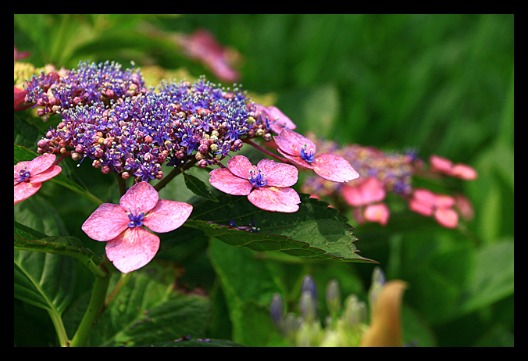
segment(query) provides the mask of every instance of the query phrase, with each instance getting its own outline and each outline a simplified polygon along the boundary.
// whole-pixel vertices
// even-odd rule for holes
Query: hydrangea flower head
[[[82,230],[91,238],[98,241],[106,241],[106,253],[109,260],[113,262],[115,267],[125,274],[143,267],[151,261],[159,249],[160,241],[159,237],[152,232],[164,233],[179,228],[189,217],[193,209],[192,205],[181,202],[166,200],[160,200],[158,193],[148,182],[139,182],[132,186],[120,199],[120,204],[105,203],[99,206],[82,225]]]
[[[248,196],[248,200],[257,207],[268,211],[289,213],[296,212],[299,208],[300,198],[296,191],[291,187],[298,181],[298,172],[297,168],[289,164],[279,163],[269,159],[261,159],[256,166],[252,165],[249,159],[242,155],[238,155],[231,158],[227,164],[227,168],[219,168],[211,171],[209,181],[212,186],[227,194]]]
[[[355,179],[359,177],[358,173],[346,159],[338,155],[330,153],[318,154],[315,143],[309,139],[287,128],[283,128],[278,136],[275,136],[274,139],[278,147],[278,152],[295,164],[303,168],[312,169],[317,175],[328,180],[336,182],[347,182]]]
[[[14,165],[14,205],[28,198],[37,192],[41,188],[42,183],[58,175],[63,169],[59,166],[54,164],[57,156],[50,154],[43,154],[30,161],[22,161]]]

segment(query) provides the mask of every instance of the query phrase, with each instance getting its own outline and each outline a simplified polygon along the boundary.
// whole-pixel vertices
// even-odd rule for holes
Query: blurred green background
[[[397,151],[414,147],[425,160],[433,153],[472,166],[479,172],[479,179],[458,185],[460,191],[468,195],[475,207],[475,218],[462,229],[454,230],[443,229],[431,220],[416,215],[394,214],[387,227],[368,225],[355,227],[362,256],[378,260],[388,279],[402,279],[410,285],[404,296],[404,326],[406,341],[425,346],[514,346],[514,215],[513,211],[514,179],[513,117],[514,97],[514,16],[506,14],[391,15],[251,14],[122,15],[114,14],[82,15],[15,14],[15,46],[21,51],[30,51],[32,56],[26,60],[40,66],[50,63],[68,68],[75,67],[80,60],[117,60],[127,67],[133,60],[138,67],[157,65],[170,70],[184,68],[194,76],[205,74],[214,81],[218,81],[207,69],[183,56],[170,36],[175,33],[188,34],[200,28],[208,29],[221,43],[234,49],[241,54],[239,83],[249,92],[274,99],[277,106],[297,124],[299,132],[313,131],[319,136],[344,144],[355,143]],[[340,279],[344,292],[366,293],[374,265],[364,264],[296,265],[286,277],[298,278],[306,272],[312,273],[321,289],[331,276]],[[230,313],[231,328],[212,327],[212,333],[239,342],[269,345],[273,341],[243,338],[243,317]],[[221,273],[222,284],[241,287],[233,278]],[[235,296],[227,294],[225,300],[229,308]],[[213,255],[226,245],[216,246],[209,252]],[[212,267],[219,269],[221,261],[217,256]]]

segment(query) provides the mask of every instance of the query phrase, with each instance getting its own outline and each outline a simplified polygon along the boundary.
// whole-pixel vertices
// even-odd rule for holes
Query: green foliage
[[[169,70],[184,69],[194,76],[213,73],[183,56],[174,39],[175,33],[189,33],[203,26],[243,56],[240,83],[253,94],[273,93],[278,107],[298,125],[300,132],[311,132],[343,144],[357,143],[397,151],[414,147],[424,159],[434,153],[474,167],[480,175],[476,181],[453,184],[453,191],[466,194],[474,206],[475,217],[454,230],[442,229],[434,220],[401,210],[392,213],[388,226],[354,224],[326,204],[303,195],[300,213],[266,215],[242,197],[226,197],[208,187],[206,171],[190,169],[160,191],[160,198],[194,202],[192,218],[181,228],[161,236],[161,249],[153,263],[125,277],[99,267],[105,244],[88,239],[79,227],[100,203],[119,201],[114,179],[91,168],[87,161],[79,166],[69,159],[60,163],[63,173],[44,184],[37,194],[14,207],[14,292],[15,346],[59,346],[74,335],[88,305],[93,281],[107,272],[111,280],[107,297],[115,297],[97,320],[85,343],[90,346],[216,347],[285,345],[269,316],[269,303],[275,291],[281,294],[290,308],[296,308],[303,275],[311,274],[319,288],[318,309],[323,309],[325,283],[334,278],[340,281],[343,295],[356,294],[365,301],[373,267],[378,264],[390,279],[403,279],[409,286],[404,295],[403,326],[405,343],[427,346],[513,346],[514,274],[514,125],[513,15],[509,14],[357,14],[190,14],[177,16],[129,14],[15,14],[13,39],[18,50],[32,53],[27,60],[38,67],[51,63],[59,69],[73,67],[81,60],[133,62],[139,67],[155,64]],[[29,109],[14,115],[14,163],[36,157],[36,142],[57,119],[44,123]],[[230,223],[255,228],[256,232],[235,229]]]

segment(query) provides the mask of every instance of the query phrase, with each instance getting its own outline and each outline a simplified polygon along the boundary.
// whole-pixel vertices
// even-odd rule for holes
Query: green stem
[[[118,174],[116,174],[116,179],[119,187],[120,195],[123,196],[126,192],[126,181]]]
[[[183,167],[173,168],[171,172],[166,176],[161,179],[154,187],[158,192],[164,187],[175,177],[185,170],[186,170],[192,167],[197,161],[195,158],[184,165]]]
[[[52,322],[56,331],[57,336],[59,340],[59,343],[61,347],[65,347],[69,346],[69,342],[67,334],[64,325],[60,316],[60,315],[55,312],[49,310],[49,314]]]
[[[244,142],[252,146],[262,152],[280,161],[281,162],[288,163],[288,160],[285,158],[280,157],[277,155],[264,148],[259,145],[248,139],[245,139]]]
[[[128,281],[129,280],[132,273],[128,273],[124,274],[121,274],[121,276],[119,280],[116,284],[112,291],[109,293],[105,300],[105,307],[109,307],[107,306],[117,297],[121,290]]]
[[[86,311],[70,344],[71,347],[85,346],[87,340],[91,330],[97,318],[102,312],[105,306],[105,299],[110,279],[110,273],[105,271],[105,277],[96,277],[93,286],[91,298]],[[100,265],[101,268],[106,269],[105,263],[109,261],[105,258]]]

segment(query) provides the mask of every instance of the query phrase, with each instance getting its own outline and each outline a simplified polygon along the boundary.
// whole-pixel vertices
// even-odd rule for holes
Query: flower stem
[[[181,173],[181,172],[190,168],[198,161],[195,158],[187,163],[182,167],[173,168],[171,172],[166,176],[165,176],[153,187],[158,191],[159,191],[165,186],[175,177]]]
[[[286,158],[280,157],[277,155],[264,148],[259,145],[248,139],[244,139],[243,141],[248,144],[252,146],[258,150],[280,161],[281,162],[288,163],[288,161]]]
[[[116,179],[119,187],[120,195],[123,196],[126,192],[126,182],[120,175],[116,174]]]
[[[49,311],[49,314],[56,331],[60,346],[65,347],[69,346],[69,342],[65,328],[61,318],[60,315],[53,311]]]
[[[106,271],[105,263],[109,261],[105,257],[100,266],[105,272],[105,277],[100,277],[96,276],[93,285],[91,297],[86,311],[69,346],[74,347],[85,346],[87,340],[93,325],[98,317],[104,309],[105,305],[105,298],[110,279],[110,273]]]

